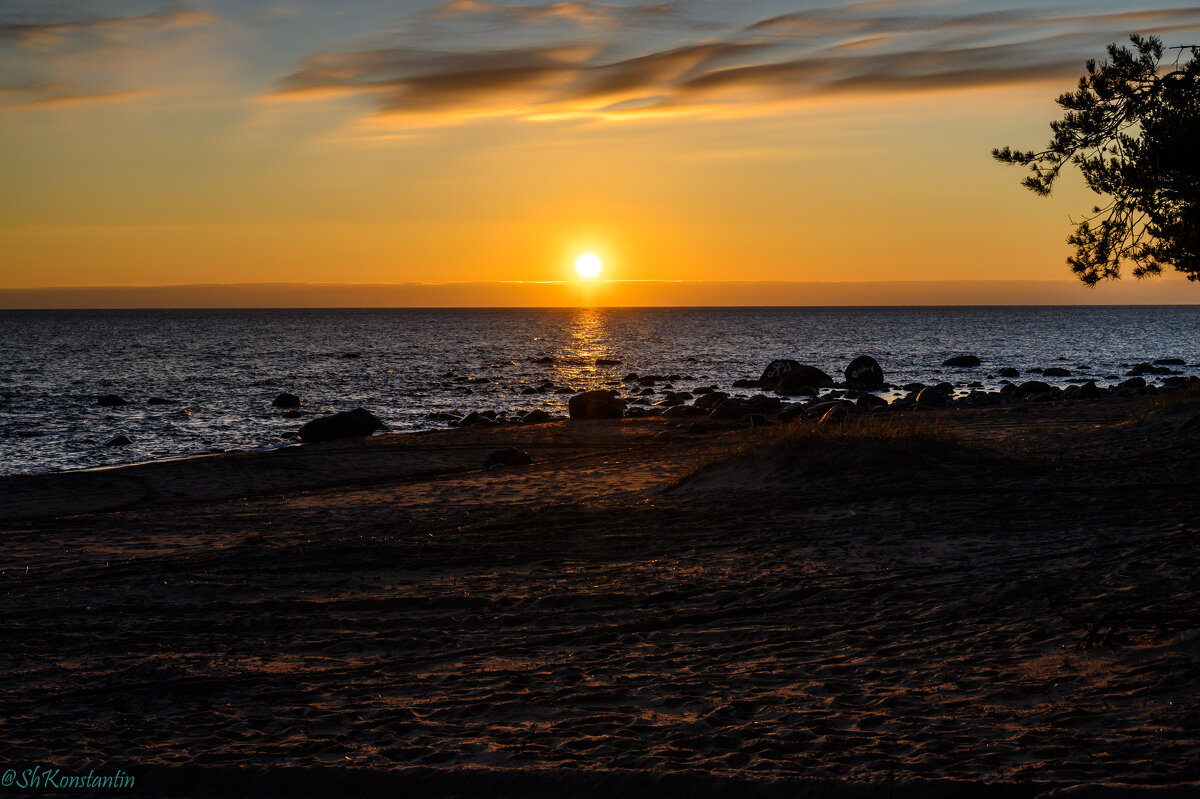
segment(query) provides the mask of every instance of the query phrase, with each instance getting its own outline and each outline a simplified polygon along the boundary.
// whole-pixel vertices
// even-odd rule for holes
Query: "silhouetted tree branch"
[[[1043,151],[1020,151],[1006,147],[994,149],[991,154],[1001,162],[1029,167],[1030,174],[1021,183],[1039,196],[1048,195],[1066,165],[1076,166],[1090,189],[1111,199],[1106,205],[1096,205],[1066,240],[1076,249],[1067,264],[1084,283],[1093,285],[1104,279],[1119,279],[1122,262],[1132,262],[1135,278],[1160,274],[1164,267],[1173,267],[1192,280],[1200,280],[1200,46],[1173,48],[1191,53],[1191,59],[1166,73],[1159,74],[1164,48],[1160,38],[1132,35],[1133,50],[1113,44],[1107,47],[1109,62],[1088,61],[1076,91],[1061,95],[1056,102],[1066,111],[1061,119],[1051,123],[1053,138]]]

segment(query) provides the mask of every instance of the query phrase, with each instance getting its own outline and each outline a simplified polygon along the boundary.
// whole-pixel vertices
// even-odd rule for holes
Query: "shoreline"
[[[242,780],[269,793],[321,794],[344,784],[369,796],[402,789],[462,793],[484,784],[500,795],[650,795],[660,789],[724,794],[863,796],[881,790],[907,796],[1184,796],[1200,784],[1200,617],[1195,616],[1196,566],[1200,561],[1200,395],[1183,393],[891,414],[893,420],[692,431],[683,419],[582,420],[393,435],[88,473],[0,479],[6,504],[0,515],[0,555],[11,642],[0,670],[8,689],[0,698],[12,762],[119,766],[171,796],[217,796]],[[511,445],[531,454],[529,465],[485,469],[487,455]]]

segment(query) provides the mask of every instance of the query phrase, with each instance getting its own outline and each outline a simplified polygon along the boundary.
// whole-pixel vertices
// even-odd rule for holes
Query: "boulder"
[[[1019,370],[1011,367],[1006,367],[1001,369],[997,373],[997,375],[1004,378],[1012,378],[1019,377],[1021,374]]]
[[[856,406],[861,410],[867,411],[885,407],[889,404],[887,400],[872,394],[863,394],[857,398],[855,402]]]
[[[458,427],[464,427],[480,425],[489,426],[496,424],[494,412],[489,415],[489,412],[472,411],[463,417],[458,422]]]
[[[1161,358],[1153,361],[1153,365],[1168,366],[1181,366],[1186,365],[1186,361],[1184,359],[1176,358]]]
[[[1120,383],[1116,388],[1123,389],[1132,389],[1136,390],[1146,388],[1146,383],[1145,379],[1139,376],[1134,376]]]
[[[1043,370],[1042,375],[1050,377],[1070,377],[1072,373],[1068,370],[1060,367],[1051,367]]]
[[[778,382],[774,389],[777,393],[786,396],[811,396],[815,397],[819,395],[819,391],[817,387],[809,383],[799,380],[791,381],[786,377]]]
[[[525,414],[520,420],[525,424],[539,424],[551,421],[553,418],[547,411],[540,409],[534,409]]]
[[[306,443],[319,442],[351,437],[364,437],[370,435],[384,426],[381,420],[363,408],[357,408],[351,411],[337,413],[312,420],[301,427],[299,431],[299,438]]]
[[[529,454],[514,447],[510,447],[505,449],[495,451],[489,454],[485,461],[485,468],[491,468],[505,466],[520,466],[532,464],[532,459]]]
[[[131,439],[124,435],[118,435],[105,442],[105,446],[113,447],[114,446],[123,446],[132,444]]]
[[[157,405],[176,404],[176,400],[156,396],[152,396],[147,400],[147,404],[152,405]]]
[[[608,390],[592,390],[574,396],[567,402],[570,419],[603,419],[620,418],[624,415],[625,401],[617,396],[615,392]]]
[[[850,417],[850,413],[844,405],[838,403],[828,409],[820,418],[819,424],[835,424],[847,421]]]
[[[751,409],[745,400],[738,398],[731,398],[722,401],[714,406],[709,414],[712,418],[719,419],[736,420],[751,412]]]
[[[126,400],[118,395],[112,394],[103,395],[97,396],[97,405],[105,407],[112,407],[123,406],[129,404]]]
[[[271,406],[279,408],[297,408],[302,406],[302,402],[298,396],[287,392],[283,392],[273,399]]]
[[[777,381],[772,386],[777,393],[786,394],[810,393],[799,391],[803,387],[807,386],[812,388],[831,387],[835,384],[830,376],[816,367],[804,365],[799,365],[784,375]]]
[[[957,355],[945,360],[941,365],[945,367],[973,367],[982,365],[980,359],[974,355]]]
[[[945,406],[950,396],[939,386],[930,386],[922,389],[916,397],[916,402],[918,406],[935,407]]]
[[[1079,386],[1079,390],[1076,396],[1079,399],[1097,399],[1101,397],[1101,391],[1094,381],[1089,381]]]
[[[851,361],[844,371],[846,382],[854,385],[870,387],[878,387],[884,384],[884,376],[881,366],[872,356],[862,355]]]
[[[788,359],[775,359],[764,370],[759,380],[759,384],[766,387],[773,386],[784,376],[795,370],[800,368],[801,365],[796,361]]]
[[[720,404],[729,398],[729,394],[722,392],[709,392],[696,398],[693,403],[696,407],[712,408]]]

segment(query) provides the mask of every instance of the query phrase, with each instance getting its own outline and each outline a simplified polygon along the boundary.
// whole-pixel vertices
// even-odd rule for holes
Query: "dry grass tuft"
[[[831,474],[848,470],[908,468],[915,464],[940,463],[965,450],[959,439],[943,422],[919,416],[892,415],[887,417],[864,417],[833,425],[824,425],[814,421],[800,421],[750,432],[736,444],[716,451],[698,461],[675,485],[681,486],[704,474],[710,474],[717,469],[749,468],[755,471],[785,472],[792,476],[819,473]]]
[[[1153,402],[1130,416],[1128,422],[1133,424],[1152,423],[1168,423],[1181,425],[1189,428],[1200,425],[1200,383],[1192,383],[1182,390],[1160,393]]]

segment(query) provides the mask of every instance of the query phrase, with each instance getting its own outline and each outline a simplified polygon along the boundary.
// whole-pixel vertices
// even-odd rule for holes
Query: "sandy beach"
[[[1193,796],[1200,792],[1200,398],[1166,395],[894,414],[879,422],[689,432],[690,419],[568,421],[399,435],[84,472],[0,479],[0,542],[5,615],[0,724],[7,768],[133,774],[129,795],[884,796]],[[532,465],[483,469],[488,454],[510,445],[529,453]]]

